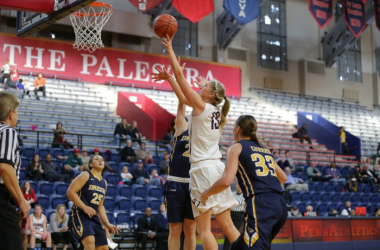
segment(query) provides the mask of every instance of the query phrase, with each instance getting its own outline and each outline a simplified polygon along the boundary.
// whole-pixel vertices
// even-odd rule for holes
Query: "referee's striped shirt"
[[[234,212],[244,212],[245,206],[246,202],[245,204],[245,199],[243,195],[243,193],[237,194],[236,191],[233,191],[232,194],[237,202],[238,202],[238,205],[232,208],[231,211]]]
[[[18,137],[17,133],[15,129],[1,122],[0,123],[0,163],[6,163],[12,165],[12,166],[15,170],[16,171],[17,179],[19,179],[19,175],[21,162],[19,150],[19,146]],[[4,184],[4,183],[1,177],[0,178],[0,184]]]

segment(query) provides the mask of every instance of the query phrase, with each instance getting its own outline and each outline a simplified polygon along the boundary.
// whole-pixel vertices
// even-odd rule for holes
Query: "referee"
[[[231,211],[231,218],[235,226],[241,234],[243,231],[244,219],[245,199],[244,199],[242,191],[236,179],[235,181],[236,185],[236,189],[232,193],[234,197],[238,203],[238,205],[232,208]],[[229,250],[231,244],[226,236],[225,236],[223,248],[223,250]]]
[[[19,152],[19,147],[17,133],[14,128],[17,124],[18,114],[17,110],[20,102],[16,96],[7,92],[0,92],[0,239],[1,249],[8,250],[21,250],[22,248],[21,232],[19,222],[22,219],[26,218],[30,210],[30,206],[26,201],[19,187],[18,178],[21,162]],[[12,195],[19,205],[20,210],[19,214],[16,213],[15,208],[11,203]]]

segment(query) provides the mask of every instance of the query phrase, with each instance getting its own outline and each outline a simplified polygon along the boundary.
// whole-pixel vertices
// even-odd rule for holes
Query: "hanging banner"
[[[213,0],[186,0],[188,1],[180,0],[173,0],[172,3],[173,7],[182,15],[188,19],[192,22],[195,23],[202,19],[204,17],[211,13],[214,9],[214,5]]]
[[[366,0],[362,0],[364,4],[368,1]]]
[[[260,13],[260,0],[248,0],[244,1],[228,0],[224,0],[224,4],[223,5],[224,9],[232,15],[236,20],[236,21],[242,25],[244,25],[252,21],[258,17]]]
[[[333,15],[333,1],[331,0],[309,0],[308,7],[310,13],[317,23],[320,28],[321,29],[322,29],[328,24],[331,19]]]
[[[361,0],[344,0],[343,5],[344,19],[346,23],[350,30],[356,38],[359,37],[366,27],[366,15],[363,1]]]
[[[379,31],[380,31],[380,0],[373,0],[374,4],[374,8],[375,18],[376,25]]]
[[[165,0],[129,0],[129,2],[133,4],[139,11],[144,12],[145,12],[155,7],[163,2]]]

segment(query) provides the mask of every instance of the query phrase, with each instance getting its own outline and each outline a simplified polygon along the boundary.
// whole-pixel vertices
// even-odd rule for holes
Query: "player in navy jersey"
[[[235,176],[237,177],[246,201],[244,230],[240,237],[231,245],[231,249],[235,250],[256,249],[271,249],[271,242],[285,223],[287,218],[287,207],[284,199],[282,195],[283,191],[281,184],[285,182],[287,178],[284,172],[277,166],[269,149],[262,147],[258,140],[256,135],[257,123],[253,116],[247,115],[242,115],[237,120],[233,132],[236,143],[230,147],[227,153],[226,167],[222,177],[208,189],[202,193],[201,203],[207,202],[208,197],[222,191],[230,186]]]
[[[180,249],[180,238],[182,230],[183,229],[185,237],[184,244],[184,250],[192,250],[196,248],[196,236],[195,234],[196,226],[193,215],[192,208],[189,186],[190,178],[189,172],[190,170],[190,163],[189,159],[190,155],[189,142],[189,134],[187,128],[188,124],[185,118],[186,105],[179,102],[177,111],[177,115],[175,125],[176,129],[172,144],[172,150],[170,158],[169,169],[167,180],[165,184],[165,197],[166,201],[169,225],[169,235],[168,244],[169,250],[175,249]],[[167,80],[174,90],[180,91],[175,79],[168,72],[157,69],[159,73],[157,74],[153,74],[156,80],[161,79]]]
[[[89,249],[108,250],[108,245],[106,235],[98,216],[99,215],[107,229],[114,234],[118,232],[119,229],[115,226],[109,223],[103,203],[107,188],[107,182],[102,178],[101,174],[104,167],[104,159],[99,155],[94,155],[90,157],[89,164],[91,170],[82,173],[72,182],[67,191],[67,196],[74,204],[70,215],[69,224],[70,229],[77,240],[78,239],[83,245],[85,250]]]
[[[174,249],[180,249],[180,238],[182,230],[183,229],[185,237],[184,244],[184,250],[191,250],[196,248],[196,240],[195,231],[196,227],[193,215],[189,187],[190,178],[189,174],[190,168],[189,155],[189,136],[187,128],[187,122],[185,119],[185,112],[186,106],[180,103],[178,105],[176,121],[176,131],[173,139],[172,148],[172,152],[170,157],[169,170],[167,180],[165,184],[165,195],[167,207],[169,226],[169,235],[168,244],[169,250]]]

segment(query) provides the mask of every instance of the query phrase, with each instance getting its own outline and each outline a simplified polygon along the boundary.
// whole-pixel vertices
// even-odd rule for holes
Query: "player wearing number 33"
[[[74,204],[70,215],[69,224],[70,229],[77,240],[83,244],[85,250],[89,249],[108,250],[108,245],[106,235],[98,216],[99,215],[103,222],[110,232],[114,234],[118,232],[118,228],[109,223],[103,203],[107,188],[107,182],[102,178],[101,174],[104,167],[104,159],[99,155],[94,155],[90,157],[89,164],[91,170],[82,173],[72,182],[67,191],[67,196]]]
[[[287,218],[287,207],[282,194],[283,190],[280,183],[284,183],[287,178],[284,172],[278,166],[275,162],[271,153],[268,149],[260,145],[256,135],[257,123],[253,116],[247,115],[242,115],[237,119],[233,131],[234,139],[236,143],[230,147],[227,153],[226,166],[222,178],[217,181],[208,189],[202,193],[201,200],[202,203],[206,202],[209,197],[218,193],[229,187],[236,175],[246,201],[244,231],[236,241],[231,245],[231,249],[235,250],[256,249],[271,249],[271,242],[285,223]]]

